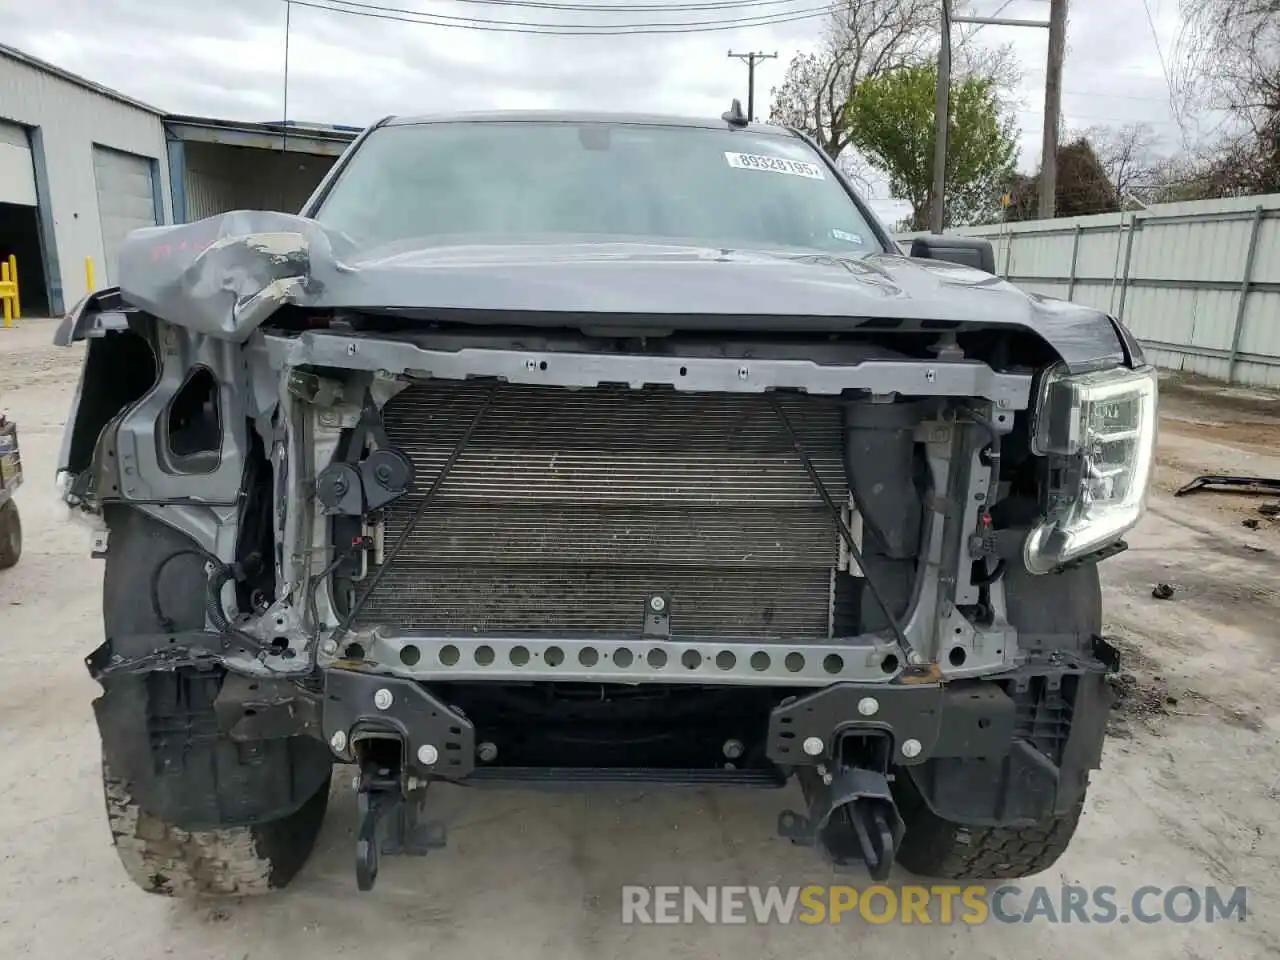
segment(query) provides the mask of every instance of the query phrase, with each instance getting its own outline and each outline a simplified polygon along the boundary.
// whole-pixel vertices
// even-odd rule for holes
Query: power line
[[[714,32],[795,22],[826,16],[842,8],[840,3],[793,11],[768,13],[745,18],[647,23],[599,24],[576,24],[498,20],[422,12],[406,9],[359,3],[349,0],[280,0],[298,6],[373,19],[467,29],[479,31],[551,36],[622,36]]]
[[[767,6],[784,6],[798,0],[697,0],[691,3],[671,3],[667,2],[645,3],[567,3],[556,0],[454,0],[459,3],[576,12],[672,12],[740,9]],[[401,11],[372,4],[352,2],[351,6],[366,6],[372,9],[387,9],[397,12],[427,13],[419,11]]]
[[[1170,110],[1185,139],[1186,131],[1177,106],[1173,79],[1165,58],[1148,0],[1142,0],[1147,22],[1150,30],[1166,85]]]
[[[1104,99],[1111,99],[1130,100],[1146,102],[1158,102],[1162,104],[1167,104],[1167,98],[1163,96],[1145,96],[1116,94],[1099,91],[1090,90],[1070,89],[1064,88],[1064,94],[1072,96],[1081,96]]]
[[[1153,125],[1177,125],[1177,121],[1171,118],[1161,119],[1148,119],[1138,120],[1131,117],[1125,118],[1078,113],[1074,111],[1066,111],[1075,120],[1095,121],[1125,124],[1146,123]],[[1045,116],[1043,110],[1018,108],[1012,112],[1021,115],[1039,117]],[[295,4],[299,0],[293,0]]]

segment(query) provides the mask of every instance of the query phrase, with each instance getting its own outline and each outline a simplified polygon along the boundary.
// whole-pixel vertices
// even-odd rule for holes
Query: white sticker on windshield
[[[832,238],[853,244],[862,245],[864,242],[863,237],[859,234],[834,228],[831,231]]]
[[[726,152],[725,156],[729,166],[740,169],[761,170],[805,177],[819,180],[824,179],[823,171],[818,165],[803,161],[771,156]]]

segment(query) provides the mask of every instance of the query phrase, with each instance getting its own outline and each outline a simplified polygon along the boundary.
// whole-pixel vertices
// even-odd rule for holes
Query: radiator
[[[387,439],[415,461],[415,487],[386,512],[385,542],[394,543],[492,388],[494,402],[409,539],[362,608],[358,622],[474,635],[502,633],[557,635],[585,632],[632,635],[642,631],[646,601],[656,593],[670,597],[671,635],[731,638],[829,637],[831,630],[833,585],[840,554],[838,527],[805,470],[769,401],[761,395],[684,393],[665,388],[560,388],[435,381],[409,387],[385,405]],[[786,396],[783,408],[836,502],[847,501],[839,407],[829,399]]]

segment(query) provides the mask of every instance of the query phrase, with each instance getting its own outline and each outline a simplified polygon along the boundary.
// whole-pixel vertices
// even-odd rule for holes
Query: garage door
[[[35,207],[37,203],[33,165],[27,134],[23,127],[0,121],[0,203],[9,203]]]
[[[103,270],[99,274],[107,284],[114,284],[119,248],[124,238],[131,230],[158,224],[153,181],[153,165],[150,159],[102,147],[94,146],[94,168],[104,256]]]

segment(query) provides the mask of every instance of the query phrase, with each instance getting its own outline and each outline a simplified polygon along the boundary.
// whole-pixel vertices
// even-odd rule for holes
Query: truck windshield
[[[674,126],[615,123],[460,121],[385,126],[373,132],[353,155],[314,217],[367,249],[412,240],[434,245],[504,242],[570,242],[587,238],[761,249],[793,249],[851,255],[882,249],[862,213],[819,156],[803,140],[787,135]]]

